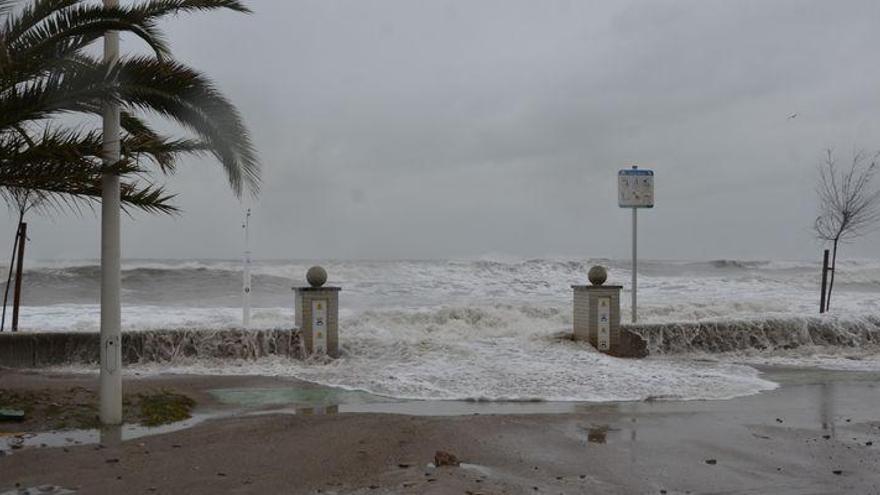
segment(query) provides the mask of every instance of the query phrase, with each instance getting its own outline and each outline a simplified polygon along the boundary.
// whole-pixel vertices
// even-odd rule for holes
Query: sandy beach
[[[506,414],[484,414],[486,404],[417,402],[385,404],[381,409],[414,414],[348,413],[343,405],[265,403],[248,407],[218,398],[216,391],[298,392],[327,389],[291,379],[260,377],[168,376],[128,379],[125,391],[170,390],[196,398],[195,425],[185,429],[117,442],[70,444],[60,447],[28,447],[7,452],[0,460],[0,492],[49,484],[82,493],[632,493],[880,493],[880,389],[877,374],[777,368],[764,370],[766,377],[782,384],[777,390],[725,401],[670,401],[558,404],[511,404]],[[92,376],[3,371],[2,387],[7,390],[62,390],[73,386],[95,387]],[[432,467],[437,450],[453,453],[463,463],[457,467]]]

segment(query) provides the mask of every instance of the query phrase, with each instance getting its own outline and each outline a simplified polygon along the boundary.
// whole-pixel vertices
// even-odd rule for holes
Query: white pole
[[[101,283],[100,358],[101,362],[100,379],[100,422],[105,425],[116,425],[122,422],[121,306],[120,291],[121,282],[120,263],[121,254],[120,241],[120,177],[113,173],[105,173],[102,178],[101,269]],[[118,103],[105,103],[103,118],[103,166],[111,166],[120,160],[120,111]],[[104,35],[104,61],[114,65],[119,60],[119,33],[110,31]],[[116,7],[119,0],[103,0],[105,7]]]
[[[249,249],[249,219],[251,215],[251,210],[247,209],[245,220],[243,226],[245,234],[245,247],[243,273],[243,309],[242,320],[244,329],[248,330],[250,326],[250,308],[251,278],[250,268],[251,262],[251,253]]]
[[[632,309],[631,307],[632,314],[631,319],[633,324],[637,322],[637,214],[638,208],[632,208]]]

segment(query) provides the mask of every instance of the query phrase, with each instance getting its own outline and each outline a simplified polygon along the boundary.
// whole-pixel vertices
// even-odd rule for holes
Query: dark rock
[[[436,451],[434,458],[434,463],[436,467],[445,466],[460,466],[460,461],[455,455],[445,451]]]
[[[833,474],[837,475],[841,475],[842,474],[842,470],[832,470]]]
[[[869,441],[865,442],[865,445],[868,446],[872,446],[873,444],[873,442],[872,441]]]
[[[827,440],[828,439],[832,438],[831,437],[830,435],[823,435],[822,438]]]
[[[776,418],[776,422],[781,423],[783,423],[783,420],[780,418]]]
[[[713,465],[717,464],[717,460],[715,459],[709,459],[705,460],[705,462],[706,464]]]
[[[647,346],[647,340],[636,332],[626,329],[620,328],[620,343],[617,349],[611,354],[616,357],[629,358],[645,358],[649,353]]]

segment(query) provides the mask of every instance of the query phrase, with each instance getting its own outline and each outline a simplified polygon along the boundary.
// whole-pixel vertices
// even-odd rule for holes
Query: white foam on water
[[[220,307],[190,307],[143,305],[124,305],[122,311],[123,331],[140,331],[176,328],[209,329],[232,329],[241,327],[242,312],[240,308]],[[21,331],[26,332],[98,332],[100,327],[100,306],[96,304],[59,304],[44,306],[25,306],[21,308]],[[251,315],[251,328],[256,329],[266,329],[292,327],[294,317],[293,308],[275,307],[277,308],[253,308]]]
[[[343,338],[344,356],[334,361],[296,361],[277,358],[235,363],[203,361],[154,365],[140,365],[136,368],[144,373],[161,372],[290,376],[330,386],[407,399],[474,400],[617,401],[653,398],[698,399],[724,399],[776,388],[775,384],[761,378],[754,368],[732,363],[708,363],[687,359],[659,359],[629,360],[610,357],[595,351],[591,346],[564,338],[560,328],[569,316],[558,309],[537,307],[512,307],[503,305],[487,308],[459,307],[432,311],[399,311],[368,313],[347,325]]]
[[[598,262],[610,267],[610,283],[629,283],[628,263],[608,260],[476,260],[468,261],[325,262],[332,284],[342,285],[340,327],[343,356],[334,362],[301,362],[278,358],[249,361],[203,361],[139,365],[136,369],[148,373],[175,371],[220,374],[258,374],[291,376],[328,385],[403,398],[435,399],[592,401],[637,400],[653,397],[692,399],[723,399],[775,388],[748,364],[778,364],[880,370],[880,351],[822,346],[719,355],[706,362],[698,353],[626,361],[599,354],[587,345],[560,338],[571,330],[571,284],[584,283],[589,266]],[[816,312],[819,270],[815,263],[718,261],[708,262],[645,262],[640,278],[640,321],[652,323],[798,318]],[[239,327],[241,318],[238,261],[148,260],[124,263],[123,327],[127,331],[175,328],[223,329]],[[24,331],[98,331],[97,268],[87,261],[38,264],[28,276],[32,283],[21,318]],[[289,328],[293,321],[291,286],[300,284],[309,262],[304,261],[255,262],[253,328]],[[835,284],[834,314],[850,317],[880,314],[880,261],[864,260],[841,263]],[[622,315],[628,315],[629,296],[624,290]]]
[[[873,346],[865,348],[838,348],[826,346],[809,346],[787,350],[777,350],[771,353],[727,353],[711,357],[721,362],[766,366],[802,367],[841,371],[880,372],[880,348]]]

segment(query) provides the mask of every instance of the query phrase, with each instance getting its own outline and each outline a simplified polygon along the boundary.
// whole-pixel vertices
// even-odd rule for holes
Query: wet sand
[[[91,444],[25,448],[0,457],[0,491],[50,484],[85,493],[578,493],[880,493],[880,378],[879,374],[767,369],[767,377],[782,384],[777,390],[726,401],[664,401],[597,404],[496,404],[381,401],[348,394],[327,393],[327,389],[289,379],[254,377],[214,377],[170,376],[127,379],[127,390],[170,389],[197,398],[197,420],[191,428],[116,442],[105,436],[103,445]],[[0,371],[0,387],[34,389],[96,386],[94,377]],[[465,463],[458,467],[429,468],[437,449],[453,453]],[[250,391],[269,399],[244,409],[241,398]]]

